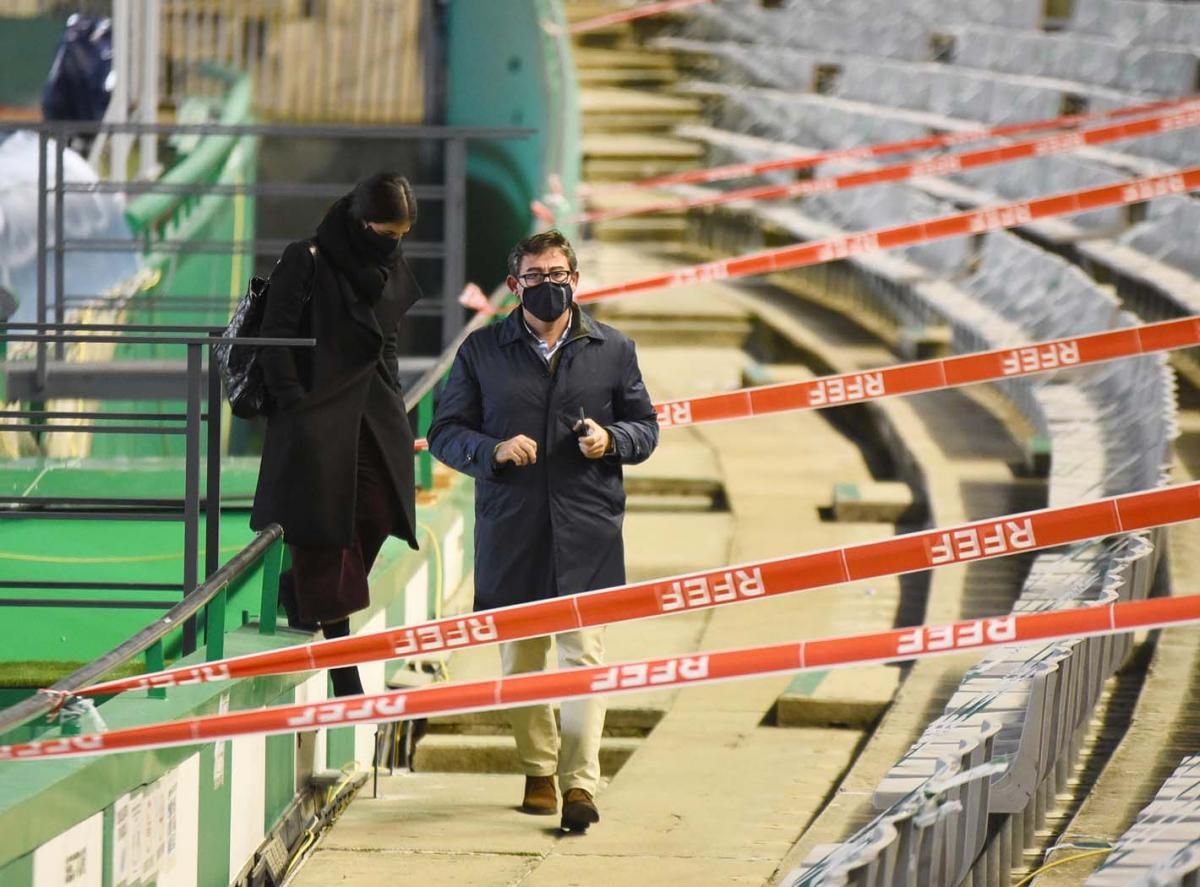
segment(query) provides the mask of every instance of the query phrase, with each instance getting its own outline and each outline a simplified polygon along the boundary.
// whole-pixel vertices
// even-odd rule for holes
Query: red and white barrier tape
[[[675,11],[711,2],[713,0],[659,0],[661,1],[634,7],[625,11],[606,14],[575,23],[566,29],[572,34],[584,33],[618,24]]]
[[[198,717],[89,735],[66,737],[0,746],[0,760],[15,761],[75,757],[202,743],[246,735],[290,733],[330,727],[449,715],[597,696],[699,685],[809,670],[911,660],[1012,644],[1041,643],[1200,622],[1200,594],[1026,614],[1019,614],[758,647],[645,659],[631,662],[533,674],[333,700],[321,703],[286,705],[239,713]]]
[[[669,200],[646,205],[595,211],[578,216],[574,222],[583,223],[726,204],[738,201],[778,200],[844,190],[917,177],[951,175],[970,169],[1069,152],[1082,147],[1104,144],[1117,140],[1139,138],[1200,126],[1200,107],[1193,106],[1185,110],[1148,117],[1134,121],[1051,135],[1005,145],[949,154],[867,170],[780,185],[767,185],[738,189],[690,199]]]
[[[873,542],[687,574],[477,613],[340,639],[319,642],[106,682],[78,691],[81,696],[317,669],[454,650],[712,607],[863,580],[937,568],[946,565],[1002,556],[1200,518],[1200,482],[1072,505],[1004,516],[954,527],[911,533]]]
[[[1193,97],[1158,101],[1101,112],[1063,116],[932,136],[917,139],[823,151],[790,158],[735,164],[662,175],[630,183],[628,187],[651,188],[690,183],[707,183],[751,176],[780,170],[811,168],[831,161],[872,159],[895,154],[968,144],[973,142],[1054,129],[1064,129],[1099,121],[1147,114],[1193,103],[1197,99]]]
[[[1200,315],[1181,319],[1074,337],[1034,343],[1020,347],[999,349],[807,380],[756,387],[654,404],[662,428],[726,421],[773,413],[824,408],[876,400],[895,395],[919,393],[1076,367],[1144,354],[1200,346]]]
[[[856,255],[1028,224],[1039,219],[1076,214],[1103,208],[1145,201],[1158,197],[1200,189],[1200,167],[1190,167],[1179,171],[1059,194],[937,217],[929,220],[870,230],[714,261],[602,287],[576,295],[576,301],[583,303],[605,300],[645,291],[770,273],[842,259]]]
[[[1200,346],[1200,315],[1178,319],[1115,330],[933,360],[908,363],[866,371],[820,377],[816,379],[751,387],[714,394],[659,402],[655,405],[660,429],[718,422],[784,412],[818,409],[1005,379],[1089,365],[1144,354]],[[428,448],[426,439],[415,441],[418,453]]]

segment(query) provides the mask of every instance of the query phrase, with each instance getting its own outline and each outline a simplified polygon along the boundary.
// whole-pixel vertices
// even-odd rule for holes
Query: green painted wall
[[[111,810],[116,798],[157,779],[200,750],[198,885],[225,885],[228,881],[231,809],[231,755],[226,752],[224,779],[214,786],[215,745],[205,745],[64,761],[0,763],[0,884],[21,887],[31,884],[31,853],[38,846],[99,811]],[[413,552],[395,539],[387,542],[372,576],[372,607],[352,620],[356,631],[381,611],[388,625],[404,624],[406,616],[415,612],[426,618],[438,614],[447,583],[470,574],[473,567],[473,483],[458,476],[431,503],[418,507],[421,552]],[[301,674],[251,679],[231,683],[172,688],[165,699],[150,699],[143,693],[129,693],[103,702],[100,711],[110,729],[218,712],[222,694],[229,694],[228,711],[294,702],[296,686],[310,675]],[[266,824],[271,827],[291,802],[296,761],[293,735],[267,737],[266,767],[263,773]],[[226,634],[227,655],[238,655],[290,645],[308,636],[283,629],[275,636],[262,636],[252,624]],[[327,734],[327,765],[335,770],[355,760],[354,745],[348,728]],[[417,598],[410,602],[405,596],[410,584],[423,568],[429,580],[413,590]],[[247,593],[236,605],[247,605],[247,618],[257,619],[257,598]],[[57,728],[44,728],[47,739],[57,734]],[[106,819],[106,834],[112,830],[111,816]]]
[[[449,0],[447,11],[447,53],[449,64],[447,123],[457,125],[534,128],[533,137],[509,142],[475,142],[469,150],[468,278],[489,291],[504,279],[504,259],[514,242],[529,233],[533,223],[530,202],[548,196],[553,175],[561,184],[564,216],[575,209],[580,160],[580,124],[575,79],[568,38],[548,34],[542,22],[563,23],[558,0]],[[568,236],[574,235],[569,225],[563,226]]]
[[[28,17],[0,16],[0,106],[25,106],[40,107],[42,91],[54,59],[55,52],[65,24],[65,17]]]

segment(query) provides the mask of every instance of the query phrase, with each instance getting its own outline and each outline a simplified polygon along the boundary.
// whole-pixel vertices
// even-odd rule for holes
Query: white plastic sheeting
[[[0,142],[0,284],[15,294],[19,302],[14,321],[31,322],[36,321],[38,226],[38,182],[39,158],[37,134],[29,132],[16,132]],[[68,193],[64,195],[64,231],[66,241],[95,240],[130,240],[129,251],[107,252],[68,249],[64,257],[64,294],[96,296],[138,273],[141,261],[123,212],[123,200],[120,195],[97,193]],[[54,237],[54,195],[47,196],[46,297],[51,321],[55,288]],[[71,183],[96,183],[99,177],[76,151],[64,149],[64,180]],[[54,187],[56,147],[51,139],[47,153],[48,185]]]

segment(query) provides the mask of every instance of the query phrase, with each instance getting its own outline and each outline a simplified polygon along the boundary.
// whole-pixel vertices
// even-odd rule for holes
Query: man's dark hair
[[[514,246],[508,257],[508,269],[511,276],[516,277],[520,274],[521,263],[524,257],[534,255],[540,255],[554,249],[562,250],[567,259],[569,268],[573,273],[578,267],[577,258],[574,250],[567,238],[558,229],[551,229],[524,239]]]
[[[416,222],[417,204],[410,185],[406,178],[395,173],[383,172],[368,177],[357,184],[351,194],[351,213],[362,222],[389,223]]]

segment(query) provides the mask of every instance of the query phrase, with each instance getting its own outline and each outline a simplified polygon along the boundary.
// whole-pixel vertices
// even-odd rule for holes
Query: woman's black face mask
[[[522,304],[533,316],[545,322],[554,322],[569,308],[573,298],[573,289],[570,283],[558,284],[545,280],[536,286],[524,288],[522,295]]]
[[[383,234],[377,232],[369,226],[364,224],[361,230],[361,243],[368,258],[381,262],[391,258],[398,250],[400,243],[400,239]]]

